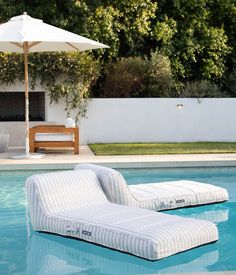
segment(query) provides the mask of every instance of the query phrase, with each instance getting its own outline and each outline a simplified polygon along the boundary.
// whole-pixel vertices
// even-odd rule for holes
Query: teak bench
[[[72,128],[68,128],[63,125],[40,125],[30,128],[29,134],[30,152],[36,152],[38,148],[55,147],[73,147],[74,149],[74,154],[79,154],[79,128],[77,127]],[[70,141],[36,141],[35,138],[35,134],[39,134],[37,133],[54,134],[62,134],[73,135],[73,139]]]

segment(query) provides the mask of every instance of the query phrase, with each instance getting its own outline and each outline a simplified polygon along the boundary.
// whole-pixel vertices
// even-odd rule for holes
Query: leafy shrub
[[[172,92],[172,90],[174,83],[171,71],[171,67],[169,58],[168,57],[163,55],[158,52],[153,52],[152,51],[150,59],[146,62],[148,63],[148,67],[146,75],[146,79],[145,96],[150,97],[170,97]]]
[[[221,93],[219,86],[207,80],[200,80],[198,81],[187,82],[184,89],[183,90],[180,94],[181,97],[186,97],[203,98],[207,98],[212,97],[210,98],[219,97],[225,96]]]
[[[53,66],[54,70],[55,71],[51,71],[51,76],[46,76],[41,71],[41,76],[44,77],[44,81],[47,85],[49,89],[51,102],[57,102],[61,99],[64,99],[66,103],[66,107],[67,115],[69,116],[71,110],[76,110],[77,114],[76,119],[78,120],[79,117],[83,117],[86,115],[87,107],[87,103],[90,97],[91,88],[95,84],[97,80],[100,75],[100,66],[98,61],[94,60],[91,56],[85,53],[72,52],[74,53],[66,53],[56,54],[56,67]],[[51,62],[53,63],[55,58],[52,58]],[[46,81],[46,77],[49,80]]]
[[[226,87],[230,95],[230,96],[235,97],[236,95],[236,69],[234,69],[229,76],[226,84]]]
[[[107,65],[106,70],[106,78],[105,83],[104,92],[103,96],[108,97],[170,97],[172,92],[172,88],[174,84],[171,72],[170,62],[168,58],[158,52],[153,52],[148,60],[148,58],[135,57],[121,58],[116,62],[112,62]]]
[[[145,60],[140,57],[130,57],[128,58],[122,58],[115,62],[110,62],[106,67],[106,77],[103,97],[131,97],[141,93],[144,88],[144,82],[147,65]]]

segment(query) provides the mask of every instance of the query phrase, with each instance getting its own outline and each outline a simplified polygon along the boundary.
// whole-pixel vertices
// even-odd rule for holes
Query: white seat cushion
[[[50,141],[73,141],[73,134],[64,134],[48,133],[39,133],[35,134],[35,141],[41,142],[40,141],[44,142],[45,140],[45,142]]]

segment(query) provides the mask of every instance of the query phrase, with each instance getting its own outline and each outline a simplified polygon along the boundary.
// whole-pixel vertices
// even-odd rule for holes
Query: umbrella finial
[[[27,15],[27,12],[23,12],[23,15]]]

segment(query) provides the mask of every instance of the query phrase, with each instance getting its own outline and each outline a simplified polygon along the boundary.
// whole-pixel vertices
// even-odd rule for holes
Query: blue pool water
[[[195,168],[193,169],[134,169],[120,170],[129,183],[158,182],[170,180],[189,179],[215,184],[227,188],[230,195],[230,200],[224,203],[176,210],[166,211],[171,214],[210,220],[217,224],[220,235],[219,241],[203,246],[154,262],[149,261],[130,255],[81,241],[54,235],[34,232],[27,227],[26,203],[24,193],[24,184],[26,177],[36,172],[0,172],[0,274],[26,274],[31,275],[38,274],[43,275],[50,274],[89,274],[93,275],[106,274],[150,274],[184,272],[220,271],[231,270],[236,270],[236,263],[235,259],[236,249],[236,168]]]

